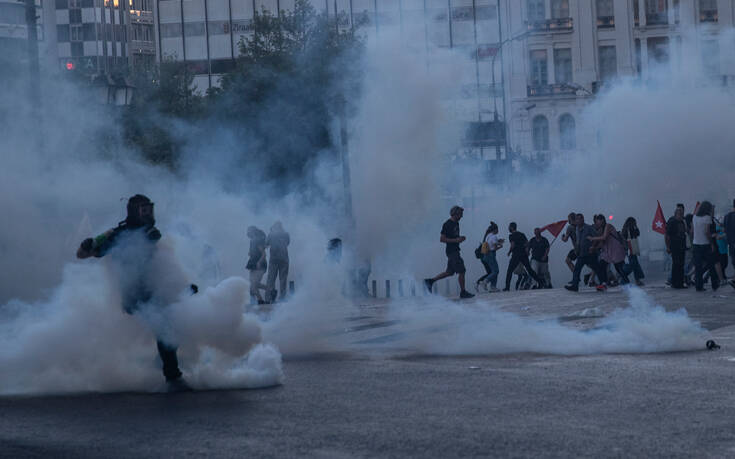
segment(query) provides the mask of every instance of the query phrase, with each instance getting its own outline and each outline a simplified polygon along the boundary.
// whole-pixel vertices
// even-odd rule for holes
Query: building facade
[[[711,84],[732,84],[735,77],[735,44],[724,31],[732,28],[735,18],[735,0],[309,0],[316,9],[340,17],[339,27],[359,27],[359,33],[369,36],[396,35],[407,48],[426,55],[429,69],[438,49],[455,49],[467,57],[458,84],[457,99],[446,105],[457,118],[467,123],[465,142],[455,156],[472,160],[486,160],[488,171],[506,172],[510,161],[524,157],[542,160],[572,155],[595,147],[595,134],[577,129],[583,109],[595,96],[620,78],[631,77],[647,82],[659,74],[700,64]],[[264,8],[274,13],[293,8],[294,0],[156,0],[155,15],[159,59],[170,58],[186,62],[195,75],[195,85],[201,90],[217,85],[220,75],[231,69],[238,54],[238,43],[246,34],[255,12]]]
[[[156,49],[155,44],[155,32],[152,0],[55,0],[56,40],[58,44],[58,56],[60,68],[68,70],[75,70],[92,75],[125,73],[151,67],[155,62]]]
[[[504,68],[507,86],[509,134],[514,152],[537,158],[574,154],[578,151],[594,148],[596,141],[594,132],[580,133],[576,128],[583,108],[600,92],[620,78],[631,77],[647,83],[683,70],[702,69],[702,74],[693,77],[702,79],[704,84],[730,85],[735,83],[735,45],[732,34],[723,32],[732,29],[735,18],[735,1],[725,0],[503,0],[501,8],[501,23],[505,34],[522,36],[504,47]]]

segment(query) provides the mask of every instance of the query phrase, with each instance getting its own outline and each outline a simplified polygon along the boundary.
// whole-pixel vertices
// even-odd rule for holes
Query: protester
[[[247,230],[247,237],[250,239],[249,258],[245,268],[250,272],[249,278],[250,282],[250,292],[251,300],[257,300],[258,305],[266,303],[260,293],[260,290],[267,290],[267,286],[261,283],[262,279],[265,274],[267,269],[266,252],[266,236],[263,231],[254,226],[250,226]]]
[[[166,306],[156,304],[152,279],[151,264],[161,232],[155,227],[154,204],[148,197],[138,194],[128,199],[126,219],[113,228],[94,238],[85,239],[81,244],[76,254],[78,258],[85,259],[93,256],[99,258],[109,254],[119,276],[122,298],[122,306],[125,313],[140,316],[145,320],[153,314],[145,308]],[[170,391],[191,390],[183,378],[178,365],[177,348],[174,343],[169,342],[161,336],[156,336],[157,347],[163,366],[163,373]],[[161,333],[166,325],[157,321],[155,328],[156,333]],[[192,284],[191,289],[194,293],[198,292],[198,287]]]
[[[566,290],[577,292],[578,290],[582,269],[586,266],[590,267],[600,280],[607,278],[604,274],[600,275],[601,272],[599,267],[597,251],[593,246],[593,242],[588,238],[596,236],[595,230],[592,226],[585,223],[583,214],[577,212],[575,230],[576,228],[577,253],[578,257],[576,261],[571,282],[564,286]],[[597,288],[599,292],[607,290],[601,280],[601,284]]]
[[[287,282],[289,267],[289,261],[288,246],[290,243],[290,235],[284,230],[281,222],[275,222],[271,228],[266,240],[266,245],[269,249],[270,256],[268,265],[267,286],[267,302],[276,302],[277,292],[275,288],[276,278],[280,280],[280,299],[284,300],[287,295]]]
[[[667,253],[670,254],[672,260],[671,277],[670,283],[673,288],[678,289],[686,288],[685,279],[685,256],[687,236],[687,227],[684,218],[684,208],[677,206],[674,216],[670,217],[666,224],[666,229],[665,240]]]
[[[715,240],[717,249],[718,261],[720,267],[718,273],[722,282],[727,281],[726,271],[728,264],[728,247],[726,234],[724,230],[724,225],[719,220],[715,220],[716,225],[715,232]]]
[[[735,271],[735,200],[733,200],[733,209],[725,217],[723,221],[724,230],[726,234],[730,260],[730,261]],[[733,274],[733,278],[730,282],[731,286],[735,287],[735,274]]]
[[[515,222],[511,222],[509,226],[509,232],[511,233],[509,237],[510,246],[508,256],[511,256],[507,270],[506,277],[506,283],[504,291],[509,291],[513,273],[518,265],[522,264],[528,274],[536,281],[539,288],[543,288],[545,284],[544,282],[531,267],[528,258],[528,251],[527,246],[528,240],[523,232],[517,231],[517,226]]]
[[[626,253],[625,246],[622,238],[612,223],[607,223],[604,215],[599,214],[594,217],[595,227],[603,233],[598,236],[588,237],[592,242],[598,242],[601,249],[600,254],[600,271],[605,270],[605,274],[607,274],[608,265],[612,265],[620,279],[620,283],[624,285],[630,282],[623,269]],[[606,276],[606,281],[610,286],[610,278]],[[604,281],[600,279],[601,283]]]
[[[460,244],[466,240],[466,237],[460,235],[460,231],[459,222],[463,215],[463,208],[459,206],[453,206],[450,211],[450,218],[446,221],[442,227],[440,238],[440,242],[446,244],[445,252],[448,260],[446,270],[433,278],[424,279],[425,287],[431,292],[434,283],[439,280],[457,274],[460,288],[460,298],[465,299],[475,297],[465,289],[465,275],[466,269],[463,260],[460,255]]]
[[[633,217],[628,217],[625,222],[622,228],[621,234],[626,243],[628,251],[628,256],[629,266],[638,286],[643,286],[644,284],[642,280],[645,276],[639,262],[640,250],[638,239],[640,235],[640,231],[637,225],[636,219]]]
[[[572,243],[572,249],[568,253],[565,262],[572,273],[574,272],[574,263],[578,255],[576,251],[576,247],[577,243],[576,238],[576,213],[572,212],[568,215],[568,224],[564,234],[562,236],[562,241],[566,242],[571,239]]]
[[[497,280],[499,273],[499,269],[497,261],[496,252],[502,247],[504,240],[497,237],[499,229],[497,224],[491,221],[489,226],[486,231],[481,249],[482,255],[480,259],[487,273],[476,281],[476,290],[479,290],[481,282],[485,290],[491,292],[497,292]]]
[[[703,278],[705,270],[710,270],[710,279],[713,291],[719,289],[719,279],[714,271],[713,256],[714,258],[712,227],[713,221],[712,217],[713,213],[713,205],[708,201],[704,201],[700,205],[693,219],[693,252],[695,268],[695,286],[697,291],[704,291]]]
[[[684,276],[685,285],[690,286],[694,286],[694,275],[695,269],[693,259],[693,214],[690,213],[685,215],[684,219],[686,227],[686,245],[684,266],[685,278]],[[682,210],[683,212],[683,205]]]
[[[538,276],[544,280],[545,288],[552,288],[549,268],[548,257],[550,249],[550,244],[547,238],[542,236],[540,228],[534,228],[534,236],[528,243],[528,248],[531,254],[531,266]]]

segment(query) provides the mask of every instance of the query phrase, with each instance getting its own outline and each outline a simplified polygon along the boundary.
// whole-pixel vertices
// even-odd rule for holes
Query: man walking
[[[519,264],[523,265],[527,273],[537,282],[539,289],[544,287],[544,282],[531,267],[528,258],[528,250],[527,245],[528,241],[524,233],[517,231],[517,226],[515,222],[509,223],[509,232],[511,233],[509,237],[510,247],[508,255],[511,257],[507,270],[506,277],[506,285],[504,291],[509,291],[512,276],[516,268]]]
[[[458,274],[458,280],[460,288],[460,298],[465,299],[475,297],[465,289],[465,275],[466,269],[463,260],[460,255],[460,244],[466,240],[466,237],[460,235],[459,222],[463,215],[463,208],[459,206],[453,206],[450,211],[450,218],[446,221],[442,227],[440,238],[440,242],[446,244],[445,252],[448,260],[446,270],[433,278],[429,279],[424,279],[424,284],[430,293],[434,283],[439,280]]]
[[[577,212],[576,217],[576,229],[577,253],[578,257],[574,267],[572,282],[564,286],[566,290],[577,292],[580,280],[580,276],[584,266],[589,266],[597,276],[601,282],[597,287],[597,291],[605,291],[606,289],[604,282],[606,275],[601,272],[598,260],[598,254],[593,248],[593,242],[588,238],[597,236],[594,227],[585,223],[583,214]]]
[[[250,226],[247,230],[247,237],[250,239],[249,258],[245,268],[250,272],[249,278],[250,282],[250,291],[251,301],[257,300],[257,304],[264,304],[266,303],[260,293],[260,290],[267,290],[267,287],[261,283],[263,277],[267,269],[266,250],[266,236],[263,231],[254,226]]]
[[[549,269],[548,266],[548,257],[550,249],[550,244],[547,238],[542,236],[540,228],[534,228],[534,237],[527,243],[531,254],[531,266],[538,276],[544,280],[545,286],[547,288],[552,288]]]
[[[266,246],[269,247],[270,257],[268,265],[267,284],[267,301],[271,303],[275,302],[277,298],[277,292],[275,288],[276,278],[280,280],[280,298],[282,302],[287,294],[287,280],[289,268],[289,263],[288,246],[290,243],[290,236],[283,228],[282,224],[279,220],[271,228],[266,240]]]
[[[577,257],[576,249],[577,245],[576,236],[576,212],[571,212],[568,216],[568,224],[564,234],[562,236],[562,241],[566,242],[571,239],[572,243],[572,249],[568,253],[565,262],[569,268],[572,273],[574,272],[574,262],[576,261]]]

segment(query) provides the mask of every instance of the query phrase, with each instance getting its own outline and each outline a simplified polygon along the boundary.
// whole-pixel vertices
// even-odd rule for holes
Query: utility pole
[[[31,105],[31,113],[34,120],[41,128],[38,138],[38,142],[39,152],[43,147],[43,139],[41,114],[40,71],[38,44],[37,21],[35,0],[24,0],[27,32],[27,51],[28,55],[29,85],[29,98]]]

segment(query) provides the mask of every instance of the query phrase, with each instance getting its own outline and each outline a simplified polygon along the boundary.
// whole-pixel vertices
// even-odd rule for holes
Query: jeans
[[[477,283],[484,281],[490,285],[491,287],[495,288],[497,284],[497,280],[499,273],[499,267],[497,261],[496,255],[496,251],[491,251],[481,257],[481,261],[487,273],[479,279],[478,279]]]
[[[595,253],[594,255],[587,255],[578,257],[577,261],[576,261],[572,280],[570,284],[575,287],[579,287],[581,272],[584,266],[589,266],[598,278],[601,284],[602,283],[607,281],[607,272],[601,270],[598,261],[598,257]]]
[[[548,262],[544,262],[536,260],[532,260],[531,263],[532,267],[536,272],[544,281],[547,287],[551,286],[550,271],[549,272]]]
[[[180,378],[182,374],[178,367],[177,348],[170,346],[159,340],[157,340],[157,346],[159,354],[163,364],[163,372],[167,382]]]
[[[698,291],[703,289],[704,282],[703,277],[705,271],[709,270],[710,280],[713,289],[719,288],[719,279],[714,268],[712,247],[708,244],[706,245],[694,245],[693,251],[694,249],[695,281],[695,286]]]
[[[543,280],[540,279],[536,273],[531,267],[527,256],[520,256],[512,255],[509,263],[506,275],[506,284],[505,289],[509,291],[512,277],[514,271],[519,264],[523,265],[527,272],[539,285],[543,286],[544,284]]]
[[[275,290],[276,278],[279,278],[281,300],[285,298],[287,294],[287,280],[289,268],[289,259],[275,259],[271,258],[268,268],[267,277],[267,286],[266,295],[270,301],[276,301],[275,294],[271,294]]]
[[[684,272],[685,264],[685,250],[672,248],[671,251],[672,264],[671,277],[671,286],[675,288],[683,288],[684,286],[685,270]]]
[[[629,261],[629,266],[633,274],[636,281],[639,281],[645,278],[645,276],[639,263],[637,255],[631,255],[628,257]]]

